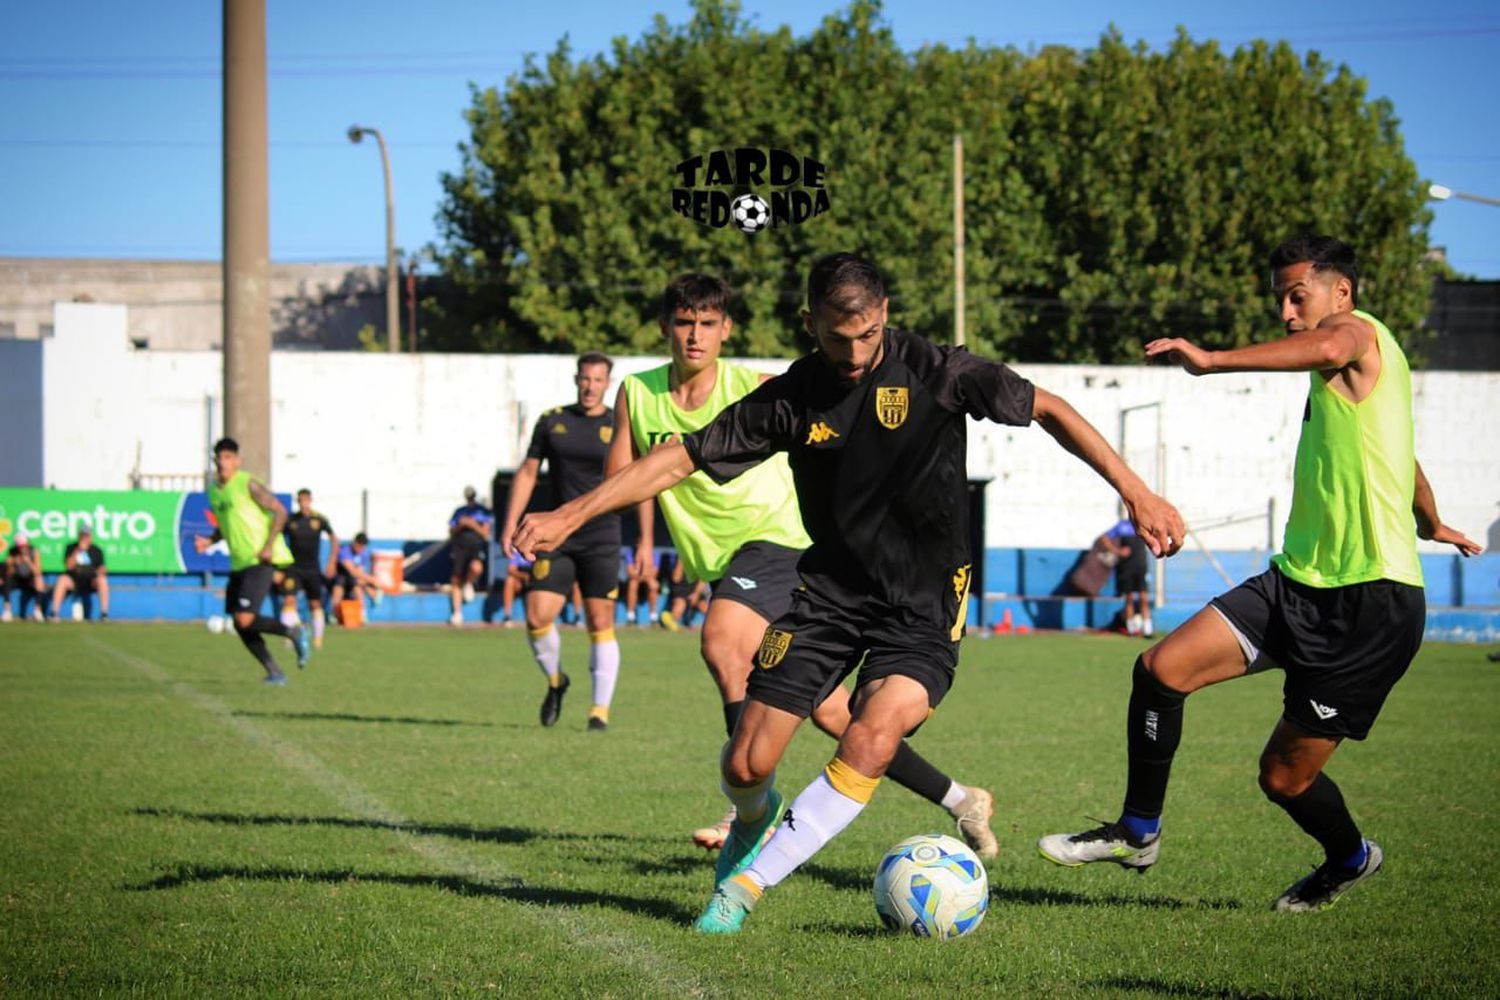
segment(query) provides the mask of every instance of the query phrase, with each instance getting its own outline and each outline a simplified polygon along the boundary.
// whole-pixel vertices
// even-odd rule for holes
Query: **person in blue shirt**
[[[1116,557],[1115,568],[1116,592],[1125,602],[1123,613],[1126,631],[1130,635],[1149,637],[1155,635],[1151,615],[1151,604],[1147,586],[1148,559],[1146,547],[1137,536],[1133,524],[1127,519],[1121,519],[1100,537],[1097,543]]]
[[[475,586],[484,570],[489,544],[493,536],[494,517],[491,509],[477,502],[477,493],[473,485],[464,489],[465,503],[454,511],[449,523],[449,531],[452,561],[450,625],[463,625],[462,605],[475,597]]]
[[[373,564],[367,536],[364,532],[359,532],[352,541],[342,545],[339,549],[337,571],[332,585],[331,602],[336,614],[343,600],[368,598],[378,606],[383,592],[372,571]]]

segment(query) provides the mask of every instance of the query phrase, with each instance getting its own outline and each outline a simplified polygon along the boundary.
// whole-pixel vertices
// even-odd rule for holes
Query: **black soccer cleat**
[[[560,673],[560,682],[557,686],[549,688],[540,710],[540,721],[542,726],[547,727],[555,725],[559,719],[564,695],[570,685],[570,679],[566,673]]]
[[[1276,900],[1272,909],[1282,912],[1309,912],[1330,907],[1342,895],[1367,878],[1379,871],[1383,862],[1383,852],[1377,843],[1366,840],[1367,853],[1365,862],[1358,870],[1351,872],[1338,868],[1327,862],[1316,868],[1312,873],[1293,885]]]
[[[605,731],[609,728],[606,720],[597,716],[590,716],[587,723],[587,729],[590,731]]]

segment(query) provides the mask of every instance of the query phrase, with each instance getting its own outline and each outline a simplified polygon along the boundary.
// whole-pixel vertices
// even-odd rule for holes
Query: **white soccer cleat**
[[[1095,862],[1109,862],[1143,873],[1158,860],[1160,844],[1160,833],[1145,840],[1135,840],[1119,822],[1109,822],[1090,830],[1074,834],[1056,834],[1043,837],[1038,842],[1038,848],[1043,857],[1056,864],[1068,867],[1076,867]]]
[[[998,844],[990,825],[994,810],[993,798],[990,792],[976,786],[965,786],[966,797],[949,811],[957,823],[958,830],[965,843],[983,860],[990,860],[998,855]]]
[[[1333,905],[1339,897],[1367,878],[1379,871],[1383,862],[1383,852],[1377,843],[1366,840],[1367,857],[1364,864],[1355,872],[1343,871],[1326,862],[1285,891],[1275,902],[1273,909],[1280,912],[1309,912],[1326,908]]]

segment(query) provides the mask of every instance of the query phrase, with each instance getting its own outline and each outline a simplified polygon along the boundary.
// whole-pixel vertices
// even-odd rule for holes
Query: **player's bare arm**
[[[1426,540],[1453,545],[1465,557],[1477,555],[1483,551],[1482,547],[1458,531],[1442,523],[1438,513],[1435,495],[1418,461],[1415,467],[1415,486],[1413,502],[1413,512],[1415,517],[1418,537]]]
[[[1151,341],[1145,347],[1146,358],[1153,359],[1164,355],[1193,375],[1254,371],[1338,371],[1362,361],[1374,343],[1374,331],[1368,324],[1353,315],[1346,313],[1328,317],[1312,329],[1294,333],[1276,340],[1224,351],[1208,351],[1182,338],[1164,338]]]
[[[536,551],[552,551],[583,524],[594,518],[644,501],[677,484],[695,471],[695,466],[685,447],[679,442],[654,449],[650,454],[605,479],[598,487],[549,512],[528,514],[522,519],[513,541],[513,548],[528,558],[534,558]]]
[[[539,474],[541,460],[534,458],[527,458],[517,470],[511,484],[501,536],[502,549],[508,557],[514,554],[512,540],[522,513],[531,499]]]
[[[270,562],[273,557],[275,539],[283,533],[288,517],[287,510],[277,497],[259,480],[251,479],[249,485],[249,494],[258,506],[272,515],[272,522],[266,543],[259,554],[260,561]]]
[[[605,468],[606,477],[612,476],[627,467],[631,462],[640,457],[634,442],[629,412],[627,393],[623,383],[618,390],[614,406],[614,428]],[[648,498],[637,505],[638,543],[633,557],[634,573],[643,577],[649,574],[654,566],[654,501]]]
[[[332,577],[337,574],[338,564],[337,554],[339,551],[340,542],[336,534],[328,529],[326,533],[329,539],[330,551],[330,556],[327,569],[325,576]]]
[[[1096,429],[1065,400],[1040,388],[1036,388],[1032,418],[1068,451],[1083,460],[1114,488],[1126,505],[1128,514],[1138,533],[1152,553],[1158,557],[1174,555],[1183,545],[1185,534],[1184,522],[1175,507],[1151,491],[1134,471],[1130,469]]]

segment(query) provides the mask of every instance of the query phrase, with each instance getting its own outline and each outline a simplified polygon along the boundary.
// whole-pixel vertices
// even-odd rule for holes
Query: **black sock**
[[[732,738],[744,708],[745,701],[741,700],[722,705],[727,735]]]
[[[1268,793],[1268,798],[1287,812],[1297,825],[1322,846],[1329,861],[1338,866],[1359,852],[1362,846],[1362,837],[1344,802],[1341,792],[1335,782],[1321,771],[1309,787],[1299,795],[1289,798]]]
[[[279,668],[266,645],[259,631],[253,627],[245,629],[236,627],[236,631],[243,644],[270,674],[280,673]]]
[[[896,753],[885,773],[891,780],[940,806],[953,781],[915,751],[903,740],[899,745]]]
[[[259,633],[290,637],[292,629],[274,617],[261,615],[256,618],[251,627],[255,631]]]
[[[1172,762],[1181,738],[1184,694],[1167,687],[1155,679],[1146,668],[1143,659],[1138,657],[1134,667],[1128,713],[1128,744],[1129,764],[1124,811],[1140,817],[1153,818],[1161,816]]]

